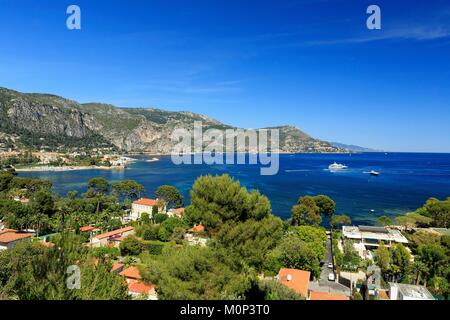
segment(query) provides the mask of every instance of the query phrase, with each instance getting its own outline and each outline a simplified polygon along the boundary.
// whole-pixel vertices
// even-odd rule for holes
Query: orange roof
[[[158,200],[150,199],[146,198],[142,198],[133,202],[135,204],[147,206],[151,206],[158,205]]]
[[[155,288],[155,285],[151,284],[147,284],[141,281],[135,281],[137,282],[132,282],[128,284],[128,291],[134,293],[145,294],[149,294],[151,290]]]
[[[288,287],[292,289],[303,297],[307,297],[308,291],[308,287],[310,276],[310,272],[296,269],[281,268],[278,274],[278,281]]]
[[[112,265],[112,267],[110,271],[112,272],[116,271],[120,269],[124,266],[124,264],[116,262],[115,261]]]
[[[349,300],[349,298],[347,296],[339,295],[323,292],[311,292],[310,295],[310,300]]]
[[[184,214],[185,208],[177,208],[173,210],[174,213],[178,215],[182,215]]]
[[[118,274],[127,278],[134,279],[141,279],[141,277],[140,272],[138,268],[134,266],[132,266],[127,268]]]
[[[125,232],[132,231],[134,228],[130,226],[126,227],[108,232],[94,236],[94,238],[99,239],[101,239],[109,237],[116,235],[119,235]]]
[[[23,239],[27,238],[32,237],[32,233],[20,232],[16,230],[10,229],[5,229],[1,231],[0,232],[0,243],[9,243]]]
[[[82,232],[86,232],[93,231],[95,228],[91,226],[84,226],[79,229],[81,233]]]
[[[204,226],[200,224],[201,225],[197,225],[192,228],[187,230],[189,232],[197,233],[202,232],[206,229],[205,228]]]

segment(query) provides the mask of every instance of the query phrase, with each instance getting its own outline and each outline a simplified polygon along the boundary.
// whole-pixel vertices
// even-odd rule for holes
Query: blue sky
[[[36,1],[0,0],[0,85],[21,91],[54,93],[82,102],[99,101],[126,107],[157,107],[169,110],[186,110],[208,115],[228,124],[254,128],[292,123],[316,138],[395,151],[427,151],[450,152],[450,4],[446,1],[429,1],[421,3],[415,1],[287,0],[283,1],[191,0],[130,0],[126,1],[82,0],[42,0]],[[82,30],[70,31],[66,28],[66,7],[75,3],[81,7]],[[366,8],[371,4],[380,5],[382,17],[382,30],[366,29]]]

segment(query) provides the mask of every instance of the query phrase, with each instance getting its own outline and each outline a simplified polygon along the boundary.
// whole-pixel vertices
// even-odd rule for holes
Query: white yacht
[[[340,170],[345,169],[348,167],[342,164],[339,164],[335,162],[332,164],[328,166],[329,170]]]
[[[374,176],[378,176],[379,174],[380,173],[374,170],[371,170],[370,173],[370,175]]]

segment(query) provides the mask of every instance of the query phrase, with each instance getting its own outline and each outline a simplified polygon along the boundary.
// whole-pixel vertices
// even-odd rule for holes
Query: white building
[[[389,296],[391,300],[435,300],[431,293],[430,293],[426,287],[422,286],[406,284],[396,283],[390,283]]]
[[[91,242],[92,247],[111,246],[118,246],[123,239],[124,238],[130,235],[134,235],[135,232],[133,227],[129,226],[123,228],[104,233],[96,235],[97,236],[92,237],[90,242]]]
[[[158,213],[164,213],[166,208],[165,207],[161,207],[160,208],[158,199],[154,199],[142,198],[138,200],[137,200],[132,203],[132,208],[129,216],[128,217],[129,220],[133,220],[134,221],[140,219],[142,214],[144,212],[148,214],[151,219],[152,215],[153,209],[154,206],[158,206]]]
[[[343,237],[346,239],[352,240],[359,244],[364,245],[368,249],[374,249],[380,245],[378,244],[382,241],[388,247],[395,243],[400,243],[407,244],[408,240],[403,236],[399,230],[389,229],[383,227],[361,226],[343,226],[342,229],[343,233]]]

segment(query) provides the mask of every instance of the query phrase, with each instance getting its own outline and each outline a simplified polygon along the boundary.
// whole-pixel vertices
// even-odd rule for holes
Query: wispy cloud
[[[434,27],[428,27],[416,26],[418,27],[401,28],[390,31],[386,31],[380,30],[370,31],[371,35],[336,39],[314,40],[293,44],[293,46],[323,46],[328,45],[351,44],[363,43],[386,40],[408,40],[423,41],[450,38],[450,29],[444,26]]]

